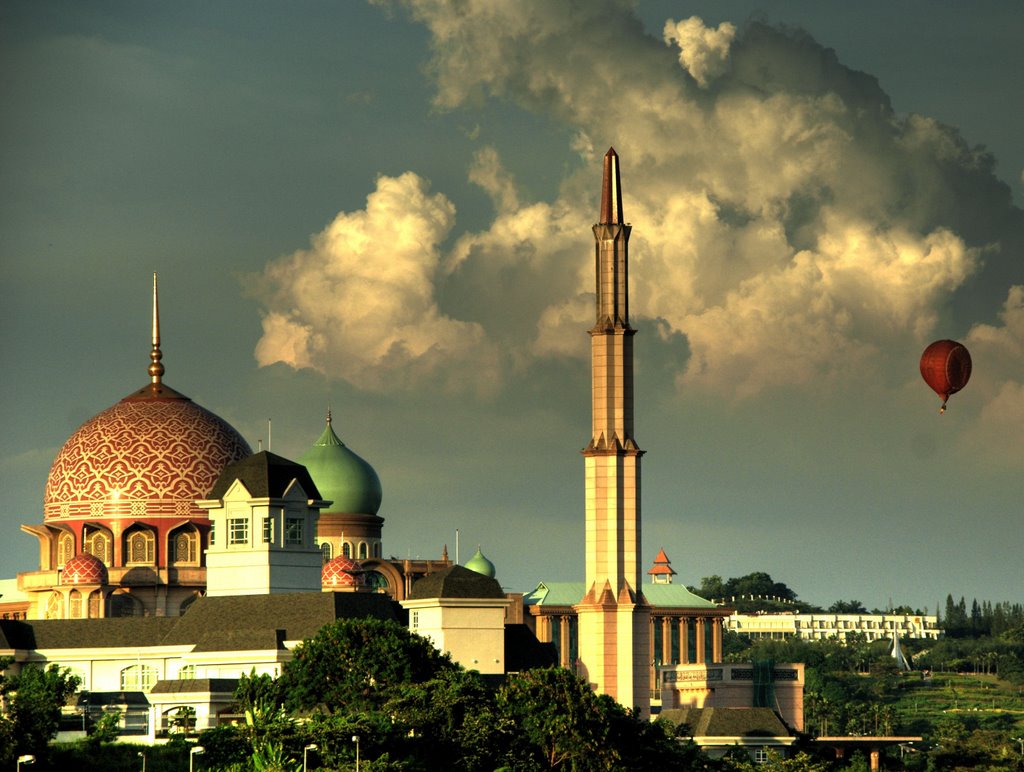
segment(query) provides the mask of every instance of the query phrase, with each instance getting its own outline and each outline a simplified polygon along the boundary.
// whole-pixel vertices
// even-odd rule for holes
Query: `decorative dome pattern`
[[[359,563],[343,555],[339,555],[326,563],[322,569],[322,587],[326,588],[335,587],[360,587],[366,585],[366,579],[362,568]]]
[[[247,443],[228,422],[172,391],[173,398],[148,398],[128,397],[86,422],[68,439],[52,464],[44,495],[44,519],[63,517],[115,518],[120,517],[205,517],[193,500],[206,497],[225,465],[252,453]]]
[[[61,583],[67,585],[81,585],[108,584],[108,573],[106,567],[100,559],[88,553],[80,553],[65,563],[61,577]]]

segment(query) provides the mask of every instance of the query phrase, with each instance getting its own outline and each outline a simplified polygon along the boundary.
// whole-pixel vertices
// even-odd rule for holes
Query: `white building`
[[[736,613],[725,619],[726,629],[753,638],[775,638],[797,637],[808,640],[821,640],[833,638],[845,640],[854,634],[863,635],[867,641],[890,638],[894,633],[900,637],[937,639],[941,633],[936,616],[897,614],[836,614],[820,613],[814,614],[784,613],[744,614]]]

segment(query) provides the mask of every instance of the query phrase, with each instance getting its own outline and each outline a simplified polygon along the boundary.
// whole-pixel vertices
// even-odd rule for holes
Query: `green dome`
[[[494,564],[484,556],[479,546],[478,549],[472,558],[469,559],[464,567],[490,578],[494,578],[496,572]]]
[[[379,477],[371,465],[348,448],[333,431],[329,414],[326,428],[313,447],[298,459],[307,469],[323,499],[333,502],[325,512],[376,515],[382,500],[382,489]]]

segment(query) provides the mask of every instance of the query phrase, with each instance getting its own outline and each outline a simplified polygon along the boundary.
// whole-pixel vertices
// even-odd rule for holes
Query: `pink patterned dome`
[[[82,585],[107,584],[108,578],[107,569],[100,559],[88,553],[80,553],[65,563],[61,577],[61,583],[67,585]]]
[[[338,587],[363,587],[366,583],[365,576],[362,568],[359,563],[343,555],[339,555],[326,563],[322,569],[322,584],[323,588]]]
[[[51,467],[44,495],[44,516],[46,520],[70,517],[101,518],[206,517],[193,501],[206,497],[225,465],[252,454],[248,444],[231,425],[174,390],[158,382],[137,391],[83,424],[66,442]]]

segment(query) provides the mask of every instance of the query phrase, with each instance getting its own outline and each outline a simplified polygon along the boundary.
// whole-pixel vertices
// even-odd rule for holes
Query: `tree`
[[[80,679],[70,674],[70,670],[53,665],[46,669],[33,665],[24,665],[19,673],[12,676],[0,675],[0,702],[4,707],[4,714],[0,722],[6,725],[0,728],[0,739],[6,735],[11,741],[0,745],[0,762],[9,763],[18,755],[31,754],[41,758],[46,758],[48,743],[58,732],[61,709],[69,697],[76,692]],[[10,659],[0,662],[0,672],[10,663]]]
[[[842,614],[862,614],[867,613],[866,607],[858,600],[850,600],[848,601],[838,600],[827,609],[829,613]]]
[[[440,654],[428,640],[411,632],[396,622],[366,618],[339,620],[321,628],[315,636],[296,647],[291,661],[285,663],[279,685],[288,709],[317,709],[357,711],[374,709],[387,701],[398,687],[427,681],[456,666],[446,654]]]

